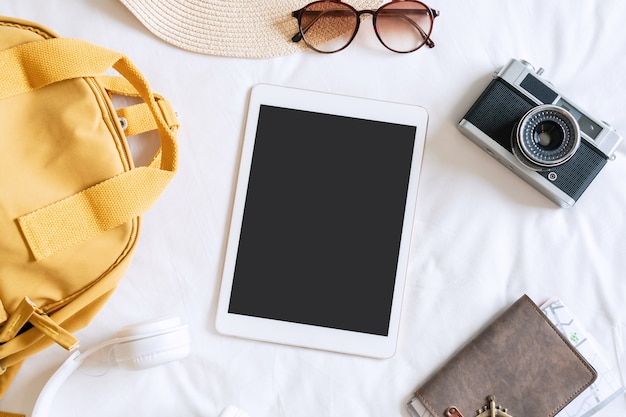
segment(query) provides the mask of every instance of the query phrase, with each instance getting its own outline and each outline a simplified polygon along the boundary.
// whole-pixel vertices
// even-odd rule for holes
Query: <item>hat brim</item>
[[[290,38],[298,32],[297,20],[290,14],[311,2],[306,0],[136,0],[120,0],[148,30],[165,41],[180,48],[197,53],[220,56],[248,58],[266,58],[291,54],[305,48],[304,42],[293,43]],[[350,3],[356,7],[375,7],[382,2],[378,0],[357,0]]]

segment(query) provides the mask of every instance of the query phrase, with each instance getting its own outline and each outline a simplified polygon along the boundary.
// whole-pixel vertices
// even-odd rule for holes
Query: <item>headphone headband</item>
[[[187,325],[182,325],[178,316],[144,323],[127,327],[121,330],[115,338],[100,343],[88,350],[83,354],[77,350],[73,352],[51,377],[42,390],[35,404],[32,417],[47,417],[51,408],[55,396],[65,380],[91,355],[109,346],[113,346],[116,361],[123,367],[131,369],[144,369],[182,359],[188,355],[190,350],[190,337]]]

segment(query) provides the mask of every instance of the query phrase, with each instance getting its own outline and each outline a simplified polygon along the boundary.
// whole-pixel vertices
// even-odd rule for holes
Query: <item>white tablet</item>
[[[395,353],[414,212],[428,117],[422,107],[267,85],[256,85],[251,93],[218,305],[216,327],[219,333],[258,340],[381,358],[390,357]]]

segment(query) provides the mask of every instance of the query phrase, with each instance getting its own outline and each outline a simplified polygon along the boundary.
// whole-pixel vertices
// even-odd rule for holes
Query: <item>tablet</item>
[[[414,212],[428,117],[423,107],[262,84],[254,87],[251,92],[218,304],[216,327],[220,333],[239,337],[379,358],[391,357],[395,353]]]

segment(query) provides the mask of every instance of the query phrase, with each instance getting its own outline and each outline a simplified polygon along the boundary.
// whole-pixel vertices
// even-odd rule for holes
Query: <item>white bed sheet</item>
[[[260,60],[213,57],[183,51],[164,43],[148,31],[116,0],[5,0],[0,3],[0,14],[36,21],[67,37],[81,38],[126,53],[144,73],[154,89],[172,101],[180,119],[180,171],[155,206],[144,217],[141,237],[133,262],[115,294],[95,320],[78,334],[85,348],[110,337],[122,326],[166,315],[179,315],[191,326],[192,354],[183,361],[139,372],[112,369],[97,376],[75,373],[59,392],[52,416],[216,416],[225,405],[236,404],[254,417],[407,416],[404,406],[412,391],[455,351],[499,312],[526,292],[538,303],[558,294],[599,342],[611,366],[625,368],[626,298],[626,144],[619,147],[616,160],[608,164],[573,209],[560,209],[464,137],[455,126],[489,81],[492,73],[514,56],[546,69],[544,76],[568,97],[621,132],[626,134],[626,32],[623,25],[626,1],[457,1],[429,0],[429,5],[442,11],[432,31],[436,46],[405,55],[393,54],[376,43],[370,23],[366,21],[352,46],[340,53],[327,56],[307,51],[284,57]],[[249,89],[259,82],[421,105],[430,116],[397,352],[392,359],[379,360],[238,339],[217,334],[213,324]],[[53,347],[29,359],[0,403],[0,410],[30,414],[41,387],[68,355],[61,348]],[[603,416],[623,415],[626,401],[623,395],[596,415]]]

